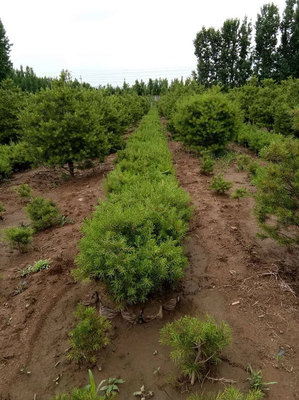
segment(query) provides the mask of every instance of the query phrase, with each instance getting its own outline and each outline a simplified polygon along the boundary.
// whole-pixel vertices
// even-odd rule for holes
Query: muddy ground
[[[169,349],[159,345],[159,331],[165,323],[184,315],[203,316],[208,312],[218,321],[225,320],[232,327],[233,341],[224,353],[224,359],[213,377],[237,380],[237,385],[244,390],[248,388],[246,367],[250,364],[256,369],[262,369],[265,381],[276,381],[267,398],[275,400],[288,400],[299,399],[299,346],[298,282],[295,274],[298,263],[298,251],[282,248],[271,240],[262,241],[255,236],[258,229],[252,210],[254,201],[252,197],[234,200],[227,196],[217,196],[209,190],[210,177],[199,175],[200,163],[197,157],[185,150],[181,144],[170,140],[169,145],[180,184],[190,193],[195,209],[189,232],[184,244],[190,262],[183,281],[177,292],[166,293],[149,301],[145,308],[149,313],[159,311],[160,304],[179,294],[181,300],[173,312],[164,311],[163,319],[139,325],[133,325],[118,316],[112,322],[111,345],[99,352],[97,364],[92,368],[96,381],[118,375],[126,381],[120,388],[120,400],[134,399],[132,393],[143,385],[154,392],[157,400],[185,400],[191,392],[223,389],[222,383],[207,381],[201,386],[198,382],[193,389],[177,382],[178,372],[169,359]],[[0,269],[0,398],[7,400],[49,400],[53,394],[84,386],[88,381],[87,365],[78,366],[67,360],[68,333],[75,323],[73,313],[79,301],[86,302],[96,289],[106,305],[112,305],[104,287],[95,283],[85,284],[75,283],[72,274],[82,221],[90,215],[99,198],[104,198],[103,183],[106,175],[113,167],[113,155],[93,169],[79,172],[74,178],[66,181],[61,178],[61,171],[43,167],[14,175],[13,179],[0,186],[0,200],[5,206],[4,220],[0,222],[0,229],[28,221],[23,210],[24,205],[12,188],[21,183],[29,183],[36,193],[55,200],[62,214],[74,219],[74,223],[56,227],[34,235],[33,247],[26,253],[20,254],[1,242]],[[246,187],[252,194],[254,190],[246,173],[237,171],[233,162],[226,167],[218,166],[234,184],[233,188]],[[23,279],[19,275],[19,271],[35,260],[51,258],[50,268]],[[21,281],[26,281],[25,290],[16,295]]]

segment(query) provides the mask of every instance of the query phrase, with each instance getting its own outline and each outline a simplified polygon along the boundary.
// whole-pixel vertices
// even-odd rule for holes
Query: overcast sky
[[[76,77],[95,85],[110,83],[122,84],[124,77],[129,84],[137,78],[146,80],[150,77],[166,77],[171,78],[190,75],[196,64],[193,43],[196,34],[203,26],[219,28],[226,18],[242,18],[246,15],[255,22],[256,16],[265,0],[187,0],[180,1],[172,0],[105,0],[53,0],[49,1],[33,0],[2,0],[0,17],[12,46],[11,59],[15,67],[30,65],[38,75],[58,76],[62,69],[67,69]],[[286,0],[277,0],[273,2],[283,11]]]

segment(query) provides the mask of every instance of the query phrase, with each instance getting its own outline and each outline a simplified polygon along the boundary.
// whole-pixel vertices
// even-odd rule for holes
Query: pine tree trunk
[[[74,166],[73,161],[68,161],[68,165],[70,174],[73,178],[74,175]]]

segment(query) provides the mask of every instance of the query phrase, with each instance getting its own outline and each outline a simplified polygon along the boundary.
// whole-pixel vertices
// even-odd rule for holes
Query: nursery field
[[[153,146],[152,153],[157,155],[160,167],[172,162],[174,169],[173,178],[171,167],[157,171],[148,171],[146,164],[134,175],[121,175],[126,168],[132,168],[130,151],[136,147],[142,156],[142,132],[137,133],[138,143],[130,142],[127,160],[114,164],[115,154],[108,155],[103,162],[81,171],[67,179],[60,168],[39,167],[28,171],[16,173],[0,186],[0,202],[6,206],[0,229],[30,222],[24,210],[24,202],[13,189],[20,184],[29,184],[36,195],[54,200],[62,216],[59,225],[34,233],[32,243],[26,252],[20,252],[1,242],[0,265],[0,399],[5,400],[50,400],[55,394],[71,392],[74,387],[81,388],[89,382],[87,369],[91,369],[96,382],[113,377],[122,378],[117,399],[125,400],[143,397],[132,395],[144,386],[144,398],[185,400],[195,393],[217,392],[232,382],[245,393],[249,390],[249,365],[255,370],[262,370],[264,382],[277,382],[270,386],[269,399],[278,400],[299,399],[299,361],[298,357],[299,303],[298,247],[283,247],[272,239],[261,240],[255,236],[259,229],[256,218],[253,214],[255,186],[251,183],[247,171],[238,169],[236,155],[245,154],[254,161],[258,158],[254,153],[236,144],[230,144],[230,157],[218,158],[214,169],[232,183],[231,193],[237,188],[247,189],[248,196],[235,199],[227,195],[219,195],[210,190],[211,175],[200,174],[201,162],[197,155],[178,141],[174,141],[166,129],[166,121],[162,118],[161,123],[169,143],[159,154]],[[177,214],[166,215],[162,206],[155,217],[162,226],[157,244],[146,251],[155,251],[155,261],[160,262],[159,246],[167,241],[169,254],[168,265],[160,265],[168,280],[177,279],[179,283],[175,288],[160,285],[155,293],[146,288],[158,283],[155,275],[141,276],[137,292],[119,287],[112,273],[101,272],[102,282],[97,279],[86,282],[74,279],[72,270],[78,269],[81,276],[94,278],[92,269],[88,270],[89,258],[93,250],[86,251],[82,236],[94,238],[97,230],[105,233],[104,221],[103,208],[108,212],[122,214],[113,207],[123,206],[128,216],[137,214],[131,196],[136,195],[136,203],[146,201],[134,192],[135,180],[144,171],[147,180],[153,174],[158,195],[160,184],[166,180],[172,190],[178,190],[173,199],[169,197]],[[232,340],[221,355],[221,363],[206,374],[202,380],[192,385],[185,379],[169,357],[169,348],[160,343],[160,331],[165,325],[186,315],[203,318],[208,314],[218,322],[225,321],[231,328]],[[96,359],[89,363],[77,363],[67,357],[70,350],[69,334],[76,322],[73,314],[79,302],[94,307],[99,314],[103,305],[113,314],[109,336],[110,344],[96,353]],[[50,260],[49,267],[34,273],[21,276],[21,272],[39,260]],[[186,235],[188,213],[184,209],[187,198],[176,186],[175,180],[190,196],[193,212]],[[158,219],[160,212],[172,221],[180,217],[174,233]],[[96,205],[108,196],[108,202],[98,208],[89,226],[80,231],[84,219],[90,217]],[[119,313],[117,302],[124,296],[135,305],[126,305],[125,312]],[[138,254],[134,259],[130,252],[129,266],[149,255]],[[121,260],[115,259],[113,266],[122,277]],[[128,187],[132,195],[119,191],[119,182]],[[188,259],[186,264],[180,250],[180,242]],[[75,263],[79,249],[84,255]],[[159,133],[159,121],[152,125]],[[163,148],[163,139],[156,137]],[[152,193],[144,183],[143,189]],[[179,265],[174,263],[174,259],[181,260]],[[114,170],[106,183],[106,176]]]

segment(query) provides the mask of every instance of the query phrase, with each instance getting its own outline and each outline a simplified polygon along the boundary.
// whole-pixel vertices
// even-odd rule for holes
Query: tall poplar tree
[[[12,64],[9,57],[10,49],[12,45],[10,44],[8,39],[2,22],[0,18],[0,82],[6,78],[7,78],[9,74],[12,69]]]
[[[257,20],[255,26],[256,31],[255,38],[255,47],[254,56],[255,66],[254,70],[256,75],[262,80],[266,78],[276,78],[278,73],[277,68],[278,57],[277,50],[277,44],[278,32],[280,24],[279,8],[272,3],[270,4],[266,4],[261,8],[261,12],[257,16]]]
[[[279,76],[281,80],[285,79],[293,73],[293,63],[294,51],[293,44],[291,40],[293,36],[295,27],[295,8],[296,0],[286,0],[286,6],[284,11],[282,20],[280,25],[281,37],[281,43],[279,49]]]
[[[195,48],[195,54],[198,58],[197,71],[195,75],[198,82],[207,86],[220,83],[225,88],[239,86],[245,84],[251,73],[251,64],[252,64],[250,52],[251,35],[252,29],[251,24],[245,17],[241,24],[239,19],[226,19],[220,31],[213,28],[206,29],[204,26],[198,33],[194,42]]]
[[[290,39],[290,46],[292,50],[293,56],[291,62],[291,75],[295,78],[299,78],[299,0],[297,0],[296,4],[296,8],[294,16],[294,22],[292,35]]]
[[[243,20],[238,32],[238,46],[237,75],[237,83],[236,81],[237,86],[241,86],[245,84],[251,76],[252,72],[252,62],[251,45],[252,29],[252,25],[250,21],[249,22],[246,16]]]
[[[222,40],[220,31],[213,28],[206,29],[204,26],[201,31],[197,33],[196,37],[194,41],[195,49],[195,54],[198,60],[196,75],[199,83],[208,86],[219,83],[220,76],[219,78]]]

